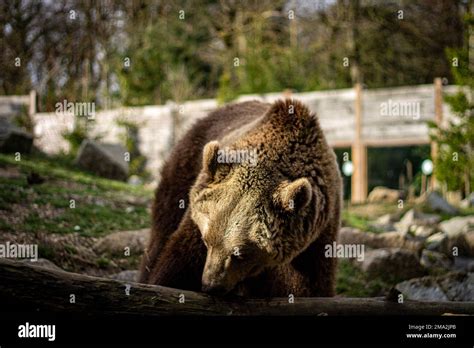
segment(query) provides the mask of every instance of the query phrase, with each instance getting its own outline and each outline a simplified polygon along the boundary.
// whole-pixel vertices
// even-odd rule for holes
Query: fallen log
[[[4,311],[35,311],[51,313],[65,313],[86,315],[117,316],[121,315],[143,317],[170,316],[218,316],[293,315],[306,316],[329,315],[411,315],[474,314],[474,302],[422,302],[407,300],[402,303],[389,301],[383,298],[295,298],[292,304],[288,298],[258,299],[231,299],[217,298],[200,293],[143,284],[125,282],[44,268],[2,258],[0,262],[0,308]]]

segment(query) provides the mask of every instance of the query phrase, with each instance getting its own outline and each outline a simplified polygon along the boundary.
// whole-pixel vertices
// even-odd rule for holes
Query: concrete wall
[[[392,145],[398,142],[406,144],[429,143],[426,121],[434,119],[434,85],[420,85],[370,90],[364,90],[362,96],[363,127],[362,132],[363,139],[374,146]],[[115,123],[120,119],[135,122],[141,126],[139,132],[141,152],[148,158],[147,168],[153,175],[157,174],[173,143],[198,119],[204,117],[217,106],[217,102],[213,99],[186,102],[180,105],[170,104],[159,106],[129,107],[97,112],[95,118],[94,135],[101,135],[104,142],[118,142],[125,129]],[[355,123],[354,118],[354,108],[355,94],[354,89],[334,90],[292,94],[292,97],[300,100],[308,105],[311,110],[317,114],[330,144],[337,147],[350,146],[354,138]],[[73,130],[74,118],[73,114],[53,113],[38,113],[33,116],[35,127],[36,145],[44,151],[52,154],[68,150],[68,143],[60,136],[63,132]],[[394,105],[410,102],[419,107],[419,115],[398,116],[382,114],[382,104],[390,102]],[[262,95],[243,95],[237,101],[258,100],[271,102],[284,96],[280,92]],[[452,117],[448,106],[444,104],[443,108],[445,120]],[[452,93],[457,90],[456,86],[444,86],[444,93]]]
[[[130,107],[97,112],[93,121],[92,136],[99,136],[102,142],[120,142],[125,133],[125,129],[117,124],[118,120],[128,121],[139,125],[140,152],[147,157],[147,168],[153,175],[157,175],[173,144],[197,119],[204,117],[217,106],[216,100],[200,100],[187,102],[179,106],[171,104],[160,106]],[[69,145],[61,135],[74,129],[74,115],[66,113],[38,113],[33,116],[35,127],[35,144],[46,153],[52,154],[69,151]]]
[[[28,112],[30,100],[30,96],[26,95],[27,96],[19,95],[15,95],[11,96],[0,96],[0,119],[7,119],[5,120],[10,121],[15,117],[24,112]]]

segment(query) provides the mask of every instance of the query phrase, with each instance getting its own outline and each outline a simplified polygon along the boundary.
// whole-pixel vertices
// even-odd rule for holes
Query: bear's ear
[[[298,211],[304,208],[311,202],[313,191],[311,184],[307,178],[301,178],[291,182],[286,181],[279,185],[273,196],[275,203],[286,211],[291,212]]]
[[[219,147],[219,143],[216,141],[211,141],[204,146],[203,153],[203,158],[202,167],[205,172],[212,178],[215,174],[217,169],[217,160]]]

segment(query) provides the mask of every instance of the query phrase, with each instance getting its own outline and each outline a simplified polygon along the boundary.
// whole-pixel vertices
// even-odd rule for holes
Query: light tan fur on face
[[[213,141],[204,146],[202,169],[190,193],[191,217],[199,228],[207,249],[207,256],[202,278],[203,288],[218,288],[227,292],[234,288],[238,283],[267,269],[288,264],[315,241],[333,218],[337,227],[339,223],[338,210],[333,208],[339,203],[340,181],[334,154],[328,146],[316,117],[310,113],[307,107],[296,101],[287,100],[276,102],[259,118],[252,122],[252,127],[237,129],[218,141]],[[256,165],[250,166],[246,163],[216,163],[216,153],[222,148],[239,151],[254,150],[258,159]],[[241,251],[241,256],[232,256],[236,248]]]
[[[225,292],[231,290],[238,283],[249,276],[257,274],[263,269],[263,265],[268,264],[271,260],[271,248],[260,235],[265,227],[259,222],[259,218],[252,209],[252,201],[256,201],[255,193],[248,192],[244,193],[237,189],[232,190],[229,185],[211,185],[197,194],[192,193],[193,201],[192,217],[200,229],[203,240],[208,250],[207,256],[202,278],[202,282],[204,286],[225,288]]]
[[[308,216],[314,215],[313,207],[309,204],[314,197],[309,179],[301,178],[291,182],[275,173],[272,168],[265,168],[265,162],[252,167],[243,164],[229,167],[215,163],[215,153],[219,148],[217,141],[206,145],[203,154],[203,170],[191,192],[192,218],[198,226],[208,250],[202,281],[204,287],[221,288],[226,292],[231,290],[240,282],[249,277],[257,275],[265,269],[289,262],[315,238],[306,231],[314,218],[307,219]]]

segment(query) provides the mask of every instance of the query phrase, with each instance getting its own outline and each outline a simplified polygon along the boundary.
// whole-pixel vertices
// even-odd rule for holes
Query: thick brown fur
[[[270,230],[272,237],[268,237],[268,258],[281,261],[238,283],[246,295],[256,297],[289,296],[334,296],[336,259],[325,257],[324,248],[336,240],[340,224],[341,196],[341,181],[334,153],[327,144],[317,119],[303,104],[294,100],[284,100],[269,104],[257,102],[234,104],[217,110],[195,124],[175,148],[162,170],[161,180],[156,192],[153,210],[153,224],[150,241],[142,262],[140,281],[160,285],[197,291],[201,291],[203,275],[208,251],[203,241],[203,234],[195,221],[199,221],[200,198],[210,188],[219,187],[220,195],[221,202],[210,202],[217,207],[232,203],[233,197],[250,192],[248,198],[265,197],[265,202],[252,208],[263,212],[265,224],[271,224]],[[210,141],[217,141],[216,146],[232,149],[255,148],[258,154],[258,166],[252,167],[243,165],[220,167],[214,172],[213,167],[206,169],[206,163],[212,163],[212,158],[203,157],[203,150]],[[292,190],[307,190],[307,186],[313,193],[302,199],[301,211],[292,211],[286,205],[288,196],[297,195]],[[221,229],[215,227],[211,234],[214,239],[221,238],[233,213],[219,215]],[[206,147],[212,153],[211,145]],[[222,195],[222,190],[229,195]]]

